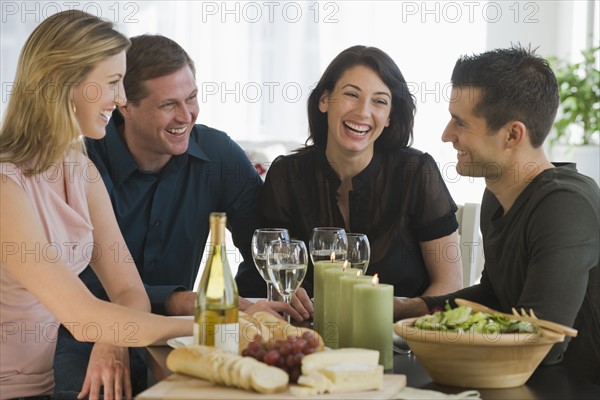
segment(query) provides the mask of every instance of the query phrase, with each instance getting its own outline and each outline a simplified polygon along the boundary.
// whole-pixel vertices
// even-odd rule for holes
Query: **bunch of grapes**
[[[301,363],[304,356],[316,352],[320,344],[318,339],[310,332],[304,332],[301,337],[294,336],[290,336],[285,340],[279,340],[262,343],[258,334],[254,339],[242,353],[242,356],[248,356],[256,359],[269,365],[277,367],[282,369],[288,373],[290,382],[296,383],[301,373]]]

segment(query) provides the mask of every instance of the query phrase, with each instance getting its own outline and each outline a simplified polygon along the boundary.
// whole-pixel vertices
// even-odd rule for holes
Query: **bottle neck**
[[[224,213],[212,213],[210,219],[210,230],[211,234],[210,243],[213,245],[219,246],[219,248],[225,248],[225,236],[226,222],[226,218]]]

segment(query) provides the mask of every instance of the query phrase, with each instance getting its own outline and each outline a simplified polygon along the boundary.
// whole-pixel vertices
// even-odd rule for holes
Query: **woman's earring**
[[[72,109],[74,114],[76,114],[77,109],[76,108],[75,104],[73,100],[71,100]]]

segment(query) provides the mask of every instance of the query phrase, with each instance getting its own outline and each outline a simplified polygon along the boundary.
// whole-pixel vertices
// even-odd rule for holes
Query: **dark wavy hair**
[[[358,65],[366,66],[375,72],[391,91],[392,95],[392,105],[390,113],[390,125],[383,130],[381,136],[375,141],[375,150],[383,152],[389,152],[409,146],[413,140],[414,115],[416,110],[416,106],[407,84],[399,68],[389,55],[377,48],[357,45],[343,51],[335,57],[324,72],[317,85],[312,91],[307,102],[310,134],[306,142],[307,145],[313,144],[319,147],[325,147],[327,142],[327,133],[328,129],[327,114],[319,111],[319,102],[322,96],[326,92],[332,93],[338,81],[346,70]]]
[[[546,60],[535,54],[535,50],[527,49],[515,44],[512,48],[494,50],[471,56],[464,56],[457,61],[453,71],[451,80],[454,87],[474,87],[482,90],[481,99],[474,109],[475,115],[485,119],[490,130],[495,132],[511,120],[521,121],[527,128],[532,146],[537,148],[542,145],[552,126],[559,102],[558,86],[554,73]]]

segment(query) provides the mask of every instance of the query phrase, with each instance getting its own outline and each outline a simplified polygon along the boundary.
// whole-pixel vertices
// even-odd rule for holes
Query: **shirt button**
[[[158,227],[161,223],[161,221],[160,220],[156,220],[153,225],[155,226],[153,227]]]

